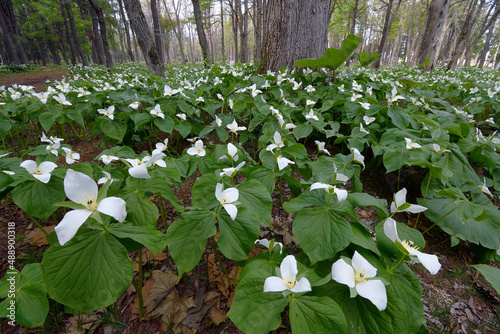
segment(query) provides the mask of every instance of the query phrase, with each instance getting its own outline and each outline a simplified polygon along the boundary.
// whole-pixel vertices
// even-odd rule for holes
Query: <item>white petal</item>
[[[394,202],[392,202],[390,207],[391,211],[391,213],[393,213],[397,211],[397,210],[396,206]]]
[[[404,211],[412,213],[419,213],[424,211],[428,209],[428,208],[418,205],[412,204],[411,203],[410,207],[404,210],[402,211]]]
[[[347,285],[351,288],[355,288],[355,272],[351,266],[346,263],[343,259],[339,259],[333,264],[331,269],[332,279],[341,284]]]
[[[64,189],[67,197],[72,201],[76,203],[86,203],[88,198],[92,199],[97,196],[98,189],[95,181],[85,174],[68,169],[64,179]]]
[[[269,240],[265,239],[259,239],[255,241],[256,245],[258,243],[266,247],[267,248],[269,248],[270,242]]]
[[[376,276],[377,272],[377,269],[372,265],[361,255],[356,251],[355,252],[352,258],[352,266],[356,272],[358,269],[360,273],[364,271],[364,276],[372,277]]]
[[[216,199],[220,201],[222,197],[222,193],[223,185],[221,183],[217,183],[215,191],[215,195]]]
[[[300,279],[292,289],[289,289],[293,292],[297,293],[311,291],[312,289],[310,283],[307,278],[304,277]]]
[[[231,143],[229,143],[227,147],[228,149],[228,153],[231,157],[235,158],[234,157],[237,152],[237,148]]]
[[[310,187],[310,191],[317,189],[325,189],[327,192],[332,187],[331,185],[318,182],[314,182]]]
[[[391,218],[387,218],[384,224],[383,229],[384,227],[384,232],[389,239],[394,242],[397,240],[397,241],[401,242],[397,232],[397,227],[396,222],[395,220]]]
[[[120,222],[124,221],[127,215],[126,208],[126,203],[123,199],[116,197],[109,197],[100,201],[96,210],[107,215],[111,216]]]
[[[131,168],[128,169],[130,175],[135,178],[150,178],[150,176],[148,173],[146,164],[140,164],[142,165],[135,166]]]
[[[280,266],[281,275],[283,279],[295,278],[296,277],[298,272],[297,267],[297,262],[294,256],[292,255],[287,255],[283,260]]]
[[[433,275],[437,274],[441,267],[441,264],[440,264],[437,256],[429,254],[423,253],[417,250],[413,250],[409,253],[414,256],[417,256],[419,262]]]
[[[276,144],[281,143],[281,137],[280,133],[276,131],[274,134],[273,139],[274,139],[274,143]]]
[[[237,215],[238,210],[236,206],[232,204],[224,204],[223,206],[224,208],[227,212],[233,221],[235,219]]]
[[[225,190],[224,190],[222,194],[224,198],[224,196],[228,198],[229,199],[227,203],[231,203],[238,200],[239,196],[239,192],[238,189],[234,188],[229,188]]]
[[[337,195],[338,201],[340,202],[344,201],[347,197],[348,196],[348,192],[347,191],[343,189],[337,189],[336,187],[334,191]]]
[[[74,210],[67,212],[60,223],[56,226],[54,230],[58,238],[60,245],[63,245],[71,239],[77,232],[79,228],[87,219],[91,215],[92,211],[85,209],[81,209],[77,210]]]
[[[41,182],[45,184],[49,182],[51,177],[51,174],[49,173],[45,173],[47,174],[32,174],[34,178],[35,178]]]
[[[45,161],[39,164],[38,168],[43,174],[52,172],[57,166],[58,165],[54,163],[49,161]]]
[[[198,154],[198,150],[194,147],[192,147],[187,150],[187,154],[192,155],[196,155]]]
[[[266,278],[264,285],[264,292],[278,292],[283,291],[287,289],[287,286],[285,282],[280,278],[275,276],[271,276],[271,277]]]
[[[28,173],[33,174],[33,173],[36,169],[38,166],[36,162],[32,160],[25,160],[19,165],[24,168],[25,168]]]
[[[386,289],[384,285],[381,280],[369,280],[367,281],[361,282],[356,285],[356,290],[360,296],[369,300],[381,311],[385,310],[387,305],[387,296]]]
[[[395,206],[398,208],[405,203],[406,203],[406,198],[407,192],[406,188],[403,188],[394,195],[395,201]],[[391,207],[392,209],[392,206]]]

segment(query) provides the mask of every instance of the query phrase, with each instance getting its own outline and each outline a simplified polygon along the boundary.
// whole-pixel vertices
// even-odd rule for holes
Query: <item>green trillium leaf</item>
[[[347,325],[345,317],[339,305],[333,300],[327,297],[321,297],[301,295],[291,299],[290,304],[289,316],[293,333],[302,333],[306,334],[311,333],[347,333]]]

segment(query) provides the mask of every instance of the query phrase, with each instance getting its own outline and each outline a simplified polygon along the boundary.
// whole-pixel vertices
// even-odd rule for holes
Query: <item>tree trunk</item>
[[[153,23],[154,38],[157,51],[159,57],[163,65],[164,61],[163,54],[162,49],[163,51],[161,36],[161,27],[160,27],[158,11],[157,4],[156,0],[151,0],[151,8]]]
[[[28,64],[29,61],[19,35],[16,18],[11,0],[0,0],[0,6],[1,18],[5,21],[6,34],[10,40],[17,54],[18,59],[20,64]]]
[[[52,60],[55,65],[60,65],[60,60],[58,55],[56,46],[55,42],[52,38],[52,33],[48,30],[46,30],[46,34],[50,37],[47,40],[47,44],[49,51],[51,54]]]
[[[164,66],[158,54],[150,32],[143,12],[139,0],[123,0],[132,29],[136,35],[144,57],[149,70],[153,75],[164,76]]]
[[[186,62],[183,45],[182,40],[182,32],[180,26],[180,20],[178,12],[177,14],[178,7],[176,8],[174,3],[174,12],[176,17],[176,21],[175,25],[173,21],[171,18],[169,11],[167,10],[167,16],[171,24],[174,29],[174,32],[177,38],[179,45],[181,62],[185,65]],[[167,8],[166,3],[164,3],[165,7]]]
[[[244,14],[243,14],[241,6],[241,1],[240,4],[239,8],[240,26],[240,38],[241,42],[240,49],[240,62],[244,63],[248,61],[248,13],[247,0],[243,0],[243,6],[245,10]]]
[[[102,65],[106,64],[105,63],[105,56],[103,48],[99,30],[99,25],[96,10],[95,12],[94,8],[90,5],[89,10],[91,14],[92,25],[94,44],[93,42],[96,55],[97,64]]]
[[[276,71],[282,66],[292,67],[295,60],[320,57],[328,46],[328,26],[330,19],[330,12],[331,0],[302,1],[296,0],[269,0],[266,9],[266,21],[265,25],[266,29],[264,37],[264,47],[258,72],[263,73],[267,70]]]
[[[239,45],[238,38],[238,21],[239,21],[237,8],[233,0],[230,0],[229,5],[230,3],[231,13],[231,17],[233,34],[234,42],[234,50],[233,48],[234,56],[234,62],[238,61],[238,43]]]
[[[415,0],[412,0],[411,7],[411,11],[410,20],[407,33],[406,47],[405,58],[405,62],[408,64],[410,61],[411,56],[410,55],[412,48],[412,44],[413,40],[412,39],[413,23],[415,12]]]
[[[70,53],[70,57],[72,65],[76,65],[76,58],[75,53],[72,42],[70,36],[69,27],[66,14],[66,10],[65,9],[63,0],[60,0],[60,5],[61,13],[65,31],[66,39],[69,49]]]
[[[122,0],[118,0],[119,7],[121,20],[123,21],[125,28],[127,47],[127,52],[131,61],[135,61],[135,59],[134,55],[132,51],[131,43],[131,39],[129,30],[129,26],[128,22],[125,17],[125,14],[123,8]]]
[[[192,0],[194,10],[194,14],[196,23],[198,38],[202,51],[205,67],[212,63],[212,56],[210,55],[209,48],[205,33],[203,26],[202,17],[199,0]]]
[[[9,58],[9,62],[13,62],[17,65],[21,64],[20,63],[19,57],[11,40],[9,36],[8,27],[7,29],[6,24],[2,16],[0,16],[0,22],[2,31],[3,39],[3,43],[4,41],[6,51]]]
[[[96,0],[89,0],[89,2],[91,6],[95,11],[97,15],[101,35],[102,43],[106,60],[106,65],[112,72],[113,68],[113,63],[109,48],[109,44],[107,36],[107,31],[104,17],[102,9],[96,2]]]
[[[221,18],[220,16],[221,24],[221,59],[224,59],[225,55],[224,32],[224,15],[223,0],[220,0],[220,4]],[[261,0],[256,0],[259,1]]]
[[[430,61],[423,70],[428,71],[434,68],[437,55],[437,50],[445,22],[448,15],[448,11],[450,4],[450,0],[432,0],[427,10],[427,15],[428,17],[422,31],[422,38],[420,43],[418,63],[422,64],[428,57]]]
[[[375,61],[374,66],[375,68],[379,68],[381,63],[382,54],[384,49],[384,45],[386,40],[389,29],[389,24],[391,12],[393,4],[393,0],[388,0],[387,8],[385,16],[384,24],[382,32],[381,40],[378,48],[378,52],[381,56]]]
[[[254,37],[255,41],[254,42],[255,46],[254,53],[254,62],[256,62],[260,61],[261,56],[262,52],[262,0],[255,0],[254,3]]]
[[[483,68],[487,53],[489,52],[491,39],[493,34],[494,28],[494,24],[491,24],[489,27],[488,33],[486,37],[484,46],[479,59],[478,62],[477,66],[480,68]]]
[[[77,50],[83,65],[83,66],[87,67],[89,65],[88,62],[87,57],[84,51],[79,38],[71,6],[69,0],[63,0],[63,3],[66,10],[70,28],[72,35],[74,41],[76,46],[76,50]]]

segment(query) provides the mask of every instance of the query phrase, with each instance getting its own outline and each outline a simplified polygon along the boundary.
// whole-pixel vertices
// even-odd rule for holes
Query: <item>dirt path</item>
[[[61,80],[63,76],[68,75],[68,70],[61,68],[57,68],[53,69],[47,69],[17,73],[2,75],[0,77],[0,86],[5,85],[6,88],[12,86],[13,84],[24,85],[30,85],[35,87],[36,91],[40,91],[45,90],[46,81]]]

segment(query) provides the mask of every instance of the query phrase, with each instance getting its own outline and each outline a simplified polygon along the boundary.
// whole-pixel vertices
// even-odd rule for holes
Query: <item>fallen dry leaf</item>
[[[152,278],[148,280],[147,280],[142,288],[143,300],[147,300],[150,291],[155,282],[156,281]],[[139,315],[139,303],[138,296],[136,296],[132,305],[132,313]],[[134,290],[135,292],[135,288],[133,288]]]
[[[148,250],[144,248],[142,252],[143,256],[142,257],[142,262],[143,266],[149,262],[150,263],[159,263],[167,259],[168,258],[167,254],[163,252],[159,254],[154,254],[152,253]],[[134,261],[134,271],[138,271],[139,269],[138,256]]]
[[[227,297],[229,294],[229,284],[225,276],[220,269],[216,262],[215,257],[213,253],[209,253],[207,263],[208,261],[208,275],[210,282],[210,287],[217,287],[222,294]]]
[[[147,311],[146,314],[147,314],[154,310],[162,301],[172,290],[175,286],[178,278],[177,275],[171,272],[164,273],[164,272],[156,270],[154,271],[152,276],[154,281],[154,283],[150,289],[147,298],[145,298],[144,305]]]
[[[31,244],[35,246],[39,246],[47,244],[46,237],[46,236],[39,228],[35,228],[35,229],[27,234],[27,237]],[[54,231],[54,225],[49,225],[51,226],[44,227],[45,231],[50,234],[50,233]]]
[[[192,307],[195,307],[194,298],[190,297],[181,296],[176,289],[172,289],[168,295],[151,313],[151,317],[160,317],[162,322],[161,328],[163,332],[164,331],[172,330],[177,333],[180,324],[188,315],[187,310]]]
[[[83,314],[78,315],[78,314],[71,316],[68,321],[66,328],[66,333],[71,334],[78,334],[85,333],[98,323],[99,319],[99,315],[95,314],[89,317],[85,314],[81,313]]]

